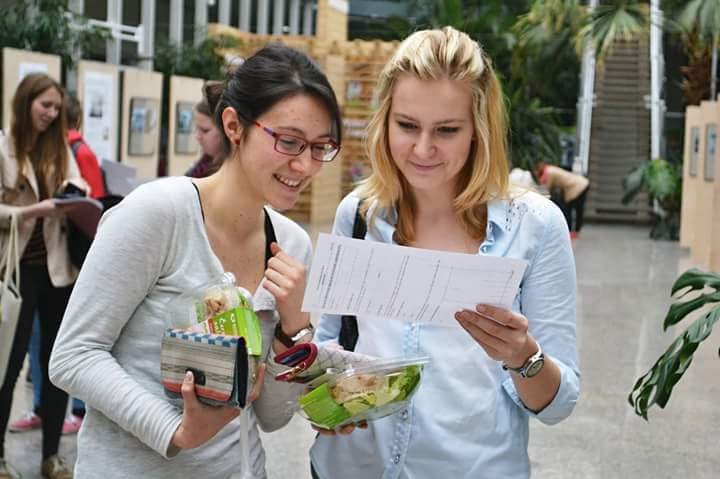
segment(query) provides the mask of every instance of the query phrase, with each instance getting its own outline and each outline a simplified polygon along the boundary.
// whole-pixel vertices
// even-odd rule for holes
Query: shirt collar
[[[487,223],[485,244],[490,245],[494,243],[497,236],[509,231],[510,226],[506,220],[507,214],[507,200],[497,200],[488,201],[487,211],[488,217]],[[376,203],[371,205],[368,211],[368,216],[373,218],[377,221],[384,223],[383,225],[377,225],[377,232],[383,241],[393,245],[394,242],[394,234],[398,219],[398,213],[395,205],[387,207],[379,208]]]

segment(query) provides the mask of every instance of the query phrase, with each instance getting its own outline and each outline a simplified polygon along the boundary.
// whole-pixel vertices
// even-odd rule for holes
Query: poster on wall
[[[175,154],[192,155],[197,154],[197,143],[193,140],[194,122],[194,103],[190,102],[176,102],[176,109],[175,138]]]
[[[706,142],[704,179],[707,181],[713,181],[714,179],[717,144],[717,128],[716,124],[712,123],[706,126]]]
[[[19,71],[18,84],[19,84],[25,76],[34,73],[48,73],[48,65],[44,63],[25,62],[21,62],[19,66],[18,73]]]
[[[700,154],[700,131],[699,127],[692,127],[691,130],[690,140],[691,144],[690,158],[689,169],[689,175],[693,177],[697,176],[697,170],[698,162]]]
[[[155,153],[158,132],[159,114],[159,101],[151,98],[135,97],[130,99],[130,104],[128,146],[128,154],[136,156],[149,156]]]
[[[115,85],[111,74],[96,72],[86,72],[83,79],[84,92],[83,97],[83,134],[86,141],[95,153],[100,163],[104,160],[111,161],[116,161],[112,135],[113,128],[113,120],[116,116],[115,111]]]

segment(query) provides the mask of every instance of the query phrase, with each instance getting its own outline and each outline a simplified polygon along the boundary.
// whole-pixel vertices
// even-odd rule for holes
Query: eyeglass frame
[[[312,155],[312,148],[311,151],[311,157],[314,161],[318,161],[322,163],[328,163],[334,160],[340,152],[341,146],[333,140],[312,142],[302,137],[295,135],[283,133],[279,133],[255,120],[251,122],[274,138],[274,150],[279,153],[284,155],[296,157],[300,155],[306,150],[308,146],[317,145],[325,145],[330,144],[336,147],[335,153],[330,160],[319,160]],[[299,152],[295,153],[289,153],[278,149],[278,142],[281,137],[290,137],[298,140],[302,142],[302,146]]]

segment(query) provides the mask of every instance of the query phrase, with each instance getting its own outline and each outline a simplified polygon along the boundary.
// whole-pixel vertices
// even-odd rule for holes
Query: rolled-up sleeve
[[[289,422],[297,408],[297,400],[304,390],[304,385],[274,380],[275,376],[285,371],[287,367],[274,362],[275,353],[272,348],[274,326],[279,318],[278,313],[274,312],[265,312],[274,316],[273,321],[263,321],[263,342],[269,347],[265,358],[266,368],[265,377],[260,397],[253,404],[253,409],[256,415],[260,428],[266,432],[271,432],[281,428]],[[286,239],[280,237],[281,245],[284,250],[303,263],[308,273],[312,259],[312,243],[307,233],[298,226],[292,224],[292,235]]]
[[[521,311],[528,319],[530,333],[540,345],[545,355],[557,365],[561,372],[560,386],[553,400],[541,411],[535,413],[525,408],[510,377],[503,382],[503,387],[515,403],[524,408],[528,414],[549,425],[557,423],[568,417],[574,408],[580,394],[580,373],[577,363],[576,320],[576,270],[566,222],[561,212],[554,204],[548,203],[543,211],[544,231],[536,253],[531,261],[522,284],[520,303]]]
[[[167,213],[167,209],[152,191],[148,193],[141,187],[105,214],[70,299],[51,357],[49,371],[51,381],[74,397],[80,398],[161,455],[168,458],[168,449],[175,431],[181,422],[181,412],[167,401],[147,390],[117,361],[112,352],[115,344],[130,319],[155,285],[164,268],[168,253],[167,239],[174,237],[175,216]]]

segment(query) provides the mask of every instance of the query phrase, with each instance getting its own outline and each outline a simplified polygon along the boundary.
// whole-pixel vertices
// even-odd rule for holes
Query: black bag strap
[[[270,245],[274,242],[277,243],[275,232],[270,216],[266,210],[264,210],[265,219],[264,224],[265,235],[266,239],[265,260],[265,267],[267,268],[268,262],[273,256]]]
[[[343,348],[348,351],[354,351],[358,340],[359,335],[356,316],[352,315],[343,315],[341,318],[341,326],[338,341]],[[353,238],[364,240],[367,232],[367,224],[361,213],[362,200],[360,200],[356,211],[353,227]]]
[[[74,158],[77,159],[77,152],[82,145],[82,140],[77,139],[79,140],[77,140],[70,144],[71,150]]]

